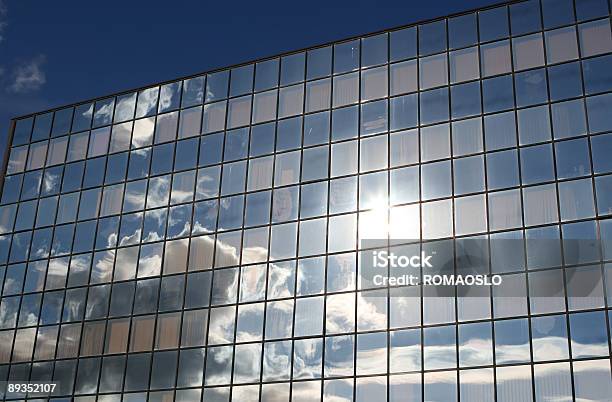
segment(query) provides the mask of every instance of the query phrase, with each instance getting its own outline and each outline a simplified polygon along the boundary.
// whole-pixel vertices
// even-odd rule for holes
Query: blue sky
[[[10,118],[158,82],[370,32],[497,3],[498,0],[315,0],[291,2],[286,0],[238,1],[150,1],[109,0],[99,3],[72,0],[48,1],[22,0],[0,0],[0,156],[4,151]]]

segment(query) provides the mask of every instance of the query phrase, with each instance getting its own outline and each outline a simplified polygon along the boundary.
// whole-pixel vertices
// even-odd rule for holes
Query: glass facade
[[[53,381],[59,385],[50,401],[300,402],[441,401],[611,401],[612,259],[612,39],[609,0],[527,0],[336,43],[15,120],[0,202],[0,381]],[[426,297],[421,287],[366,288],[359,279],[361,239],[516,239],[519,246],[509,254],[490,246],[486,270],[503,276],[505,284],[482,297]],[[587,297],[572,297],[575,282],[588,277],[595,284]],[[530,297],[539,283],[559,283],[557,292],[545,298]],[[576,252],[566,239],[594,240],[598,246]],[[25,400],[26,394],[6,393],[6,400]],[[546,238],[550,247],[543,251],[533,243]]]

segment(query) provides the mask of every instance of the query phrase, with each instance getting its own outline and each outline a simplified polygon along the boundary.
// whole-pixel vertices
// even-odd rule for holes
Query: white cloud
[[[13,80],[8,89],[13,92],[18,93],[23,93],[38,90],[46,81],[46,77],[45,73],[42,69],[42,65],[45,63],[46,59],[44,55],[41,55],[28,62],[17,66],[13,71]]]

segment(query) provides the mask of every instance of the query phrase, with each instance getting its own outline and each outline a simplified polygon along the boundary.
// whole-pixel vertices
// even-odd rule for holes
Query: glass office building
[[[612,292],[612,41],[609,0],[531,0],[505,4],[313,48],[15,119],[3,177],[0,211],[0,381],[58,383],[50,401],[302,402],[439,401],[611,401]],[[429,297],[424,286],[372,287],[359,280],[364,240],[388,237],[451,245],[468,238],[487,242],[486,271],[503,276],[503,284],[473,298],[454,293]],[[47,400],[46,395],[5,392],[5,400]],[[534,297],[538,286],[553,283],[556,291],[544,297]],[[513,240],[510,252],[495,245],[503,239]],[[578,239],[590,243],[578,251],[568,242]],[[587,294],[574,292],[585,281],[591,284]]]

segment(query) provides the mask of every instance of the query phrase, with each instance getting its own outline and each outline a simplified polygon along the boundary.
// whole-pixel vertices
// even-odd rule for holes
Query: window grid
[[[600,303],[597,307],[571,309],[569,297],[565,291],[563,296],[563,309],[549,312],[532,312],[531,303],[526,303],[526,311],[508,317],[495,315],[495,299],[491,294],[487,317],[462,319],[458,299],[453,297],[453,317],[440,322],[427,322],[425,303],[426,298],[420,297],[418,324],[394,326],[391,323],[392,298],[385,299],[385,326],[375,329],[359,329],[360,316],[357,303],[360,297],[370,289],[361,289],[355,285],[343,290],[328,290],[329,258],[352,255],[356,262],[360,248],[359,238],[362,236],[360,222],[363,220],[367,223],[367,213],[375,212],[376,208],[360,205],[362,199],[368,195],[362,193],[361,185],[355,185],[355,206],[340,212],[332,211],[332,201],[325,201],[323,211],[313,215],[302,216],[302,211],[305,185],[321,185],[326,189],[326,198],[332,197],[332,183],[340,180],[354,180],[357,183],[375,175],[385,175],[386,190],[383,191],[388,206],[393,196],[392,174],[412,167],[418,169],[418,199],[391,203],[391,208],[416,206],[419,221],[418,231],[422,240],[429,237],[423,231],[424,217],[423,208],[438,202],[449,201],[450,234],[435,237],[436,239],[461,239],[489,233],[503,235],[519,231],[526,251],[528,230],[556,228],[559,231],[559,241],[562,245],[565,229],[575,224],[594,224],[596,236],[604,241],[609,220],[605,219],[610,214],[610,205],[607,211],[599,209],[605,202],[605,187],[600,190],[596,185],[604,183],[612,170],[605,168],[602,171],[596,164],[595,155],[598,146],[593,141],[603,142],[608,138],[611,125],[607,121],[601,129],[601,122],[595,122],[596,107],[589,109],[589,102],[599,101],[607,96],[609,99],[612,86],[607,82],[605,90],[588,93],[585,80],[588,79],[584,70],[586,61],[604,60],[612,49],[605,52],[583,56],[580,28],[592,23],[607,22],[609,31],[609,13],[602,20],[603,14],[587,20],[546,28],[543,32],[541,27],[545,25],[544,17],[541,17],[539,30],[521,33],[515,36],[510,32],[510,35],[440,52],[415,56],[392,61],[389,33],[384,33],[387,61],[362,67],[364,42],[361,38],[358,47],[357,68],[349,71],[329,72],[323,76],[306,77],[311,54],[309,52],[302,62],[301,78],[281,85],[283,75],[283,63],[278,63],[276,86],[254,91],[257,82],[257,68],[252,68],[251,87],[253,89],[248,94],[240,93],[230,96],[229,89],[235,72],[238,77],[237,69],[232,69],[226,78],[224,94],[219,98],[204,100],[197,104],[182,103],[187,80],[177,83],[176,101],[170,98],[170,106],[164,106],[160,100],[162,93],[173,91],[171,84],[161,86],[162,89],[154,89],[157,94],[152,105],[149,106],[153,113],[146,112],[139,117],[138,107],[141,97],[148,96],[146,89],[116,98],[105,98],[91,104],[91,125],[92,134],[95,130],[109,129],[112,127],[153,116],[154,127],[158,127],[158,115],[166,115],[196,108],[203,103],[204,106],[225,103],[226,107],[234,100],[249,96],[248,122],[239,124],[230,130],[208,132],[179,139],[179,123],[174,124],[170,141],[157,142],[159,129],[156,128],[150,144],[133,148],[134,134],[132,132],[127,140],[127,148],[108,154],[113,135],[110,131],[102,154],[103,160],[102,169],[104,172],[102,183],[83,188],[87,172],[85,168],[77,187],[66,191],[58,189],[47,196],[42,195],[36,190],[33,198],[24,196],[20,199],[19,194],[29,189],[25,187],[25,175],[42,172],[54,167],[61,167],[63,163],[46,166],[43,160],[41,169],[10,169],[7,179],[21,180],[17,190],[17,199],[0,204],[0,212],[7,212],[7,222],[0,213],[3,222],[10,225],[8,229],[4,229],[0,241],[17,244],[18,240],[11,241],[10,238],[21,239],[20,235],[33,239],[37,232],[47,228],[51,229],[47,247],[50,249],[58,231],[55,229],[77,224],[92,224],[98,228],[93,235],[90,251],[84,253],[73,250],[77,243],[76,234],[71,235],[71,247],[66,252],[49,256],[51,250],[41,256],[30,256],[23,259],[12,257],[12,247],[17,249],[18,245],[6,245],[8,254],[1,268],[3,277],[9,274],[9,269],[24,271],[21,279],[16,278],[18,289],[16,291],[6,289],[8,280],[15,280],[15,278],[6,276],[4,283],[3,302],[9,303],[8,299],[20,298],[15,312],[15,324],[2,325],[2,333],[7,335],[14,330],[34,329],[34,332],[82,322],[79,339],[83,339],[86,325],[94,325],[95,322],[107,326],[100,348],[104,348],[109,337],[111,318],[109,310],[115,285],[143,283],[149,280],[159,280],[156,300],[149,311],[139,313],[130,311],[116,316],[111,319],[128,318],[132,323],[131,327],[128,322],[128,339],[126,339],[125,351],[121,353],[92,353],[82,350],[83,346],[81,341],[77,346],[76,356],[60,357],[58,354],[59,342],[52,355],[56,358],[37,360],[42,362],[76,362],[76,357],[133,356],[128,351],[134,340],[132,337],[135,319],[153,316],[153,330],[157,331],[161,318],[174,313],[182,313],[178,319],[178,336],[182,336],[185,314],[190,312],[205,311],[208,317],[204,336],[209,338],[201,347],[207,350],[231,346],[231,362],[229,367],[229,380],[220,384],[206,384],[204,389],[220,389],[231,386],[228,390],[230,399],[234,393],[240,395],[239,386],[264,384],[296,384],[309,381],[309,379],[295,377],[297,351],[295,348],[299,340],[321,340],[319,371],[325,370],[327,341],[338,336],[350,336],[352,340],[352,375],[327,376],[322,372],[312,384],[319,385],[321,399],[327,395],[321,381],[328,378],[343,378],[352,380],[352,399],[359,398],[358,380],[363,378],[380,378],[383,375],[386,384],[401,374],[419,374],[421,396],[427,396],[427,373],[452,373],[455,379],[456,398],[462,398],[461,375],[474,369],[492,369],[492,383],[490,383],[494,397],[499,400],[498,369],[501,367],[521,367],[527,365],[529,367],[532,383],[529,386],[534,399],[540,396],[536,381],[538,367],[550,366],[551,363],[568,363],[570,371],[568,372],[572,398],[576,398],[578,391],[575,362],[608,362],[609,373],[609,354],[610,354],[610,313],[605,306],[609,307],[609,296],[606,296],[606,285],[603,285]],[[262,126],[270,122],[287,122],[295,118],[295,116],[280,118],[280,90],[301,85],[301,112],[296,116],[303,121],[299,129],[299,146],[285,150],[270,150],[261,155],[251,156],[251,133],[246,135],[246,143],[238,158],[224,159],[228,151],[228,132],[256,126],[254,123],[254,94],[276,91],[274,114],[278,117],[273,120],[263,120],[257,126]],[[114,235],[116,238],[124,224],[126,199],[121,198],[119,211],[112,211],[102,217],[96,211],[93,218],[77,217],[85,189],[106,189],[119,185],[126,191],[127,184],[140,182],[145,183],[144,204],[134,210],[144,216],[136,230],[143,230],[146,224],[146,213],[157,214],[157,211],[167,210],[167,221],[160,226],[163,235],[152,242],[142,238],[137,243],[115,244],[98,247],[98,238],[105,222],[116,219]],[[59,311],[59,322],[43,323],[46,296],[59,291],[53,284],[48,288],[47,283],[50,279],[51,262],[90,256],[91,278],[82,284],[70,285],[67,282],[72,274],[72,262],[65,268],[64,287],[58,288],[62,293],[60,308],[62,310],[62,304],[66,310],[67,292],[65,290],[85,290],[89,293],[87,305],[93,289],[109,286],[106,309],[102,316],[85,317],[86,306],[84,300],[81,319],[64,321],[62,311]],[[196,162],[189,167],[176,167],[180,158],[178,154],[171,155],[173,169],[159,173],[151,173],[154,166],[154,157],[149,157],[147,172],[142,177],[128,178],[132,158],[136,152],[147,150],[152,152],[164,144],[177,144],[192,139],[203,141],[216,135],[223,135],[220,151],[222,158],[210,165]],[[450,53],[475,47],[479,56],[482,57],[481,46],[511,40],[511,49],[509,49],[510,71],[484,76],[481,57],[478,64],[478,78],[451,84]],[[516,137],[516,143],[503,145],[500,148],[487,149],[487,129],[480,131],[480,149],[468,152],[454,152],[455,131],[453,123],[465,123],[477,119],[481,127],[486,126],[487,118],[496,118],[511,112],[512,118],[512,128]],[[392,83],[391,67],[406,61],[417,60],[415,71],[418,88],[408,92],[391,95],[391,88],[382,96],[362,101],[363,74],[384,67],[386,83]],[[602,313],[605,322],[607,353],[585,357],[573,356],[571,319],[587,313]],[[518,318],[527,319],[529,338],[529,359],[518,363],[497,363],[495,323],[508,322]],[[534,361],[535,351],[532,323],[536,318],[559,317],[565,324],[567,358]],[[310,83],[332,79],[330,77],[345,77],[358,71],[357,100],[349,105],[333,106],[335,85],[329,84],[326,107],[323,110],[307,111],[307,96],[304,92]],[[23,228],[14,226],[19,222],[19,212],[11,212],[9,209],[34,201],[32,213],[37,216],[42,207],[41,203],[57,197],[56,206],[61,202],[61,196],[80,194],[76,204],[75,218],[59,225],[59,216],[54,217],[53,222],[39,226],[33,220],[30,227],[27,223]],[[461,345],[459,343],[461,328],[467,328],[467,325],[490,323],[492,360],[489,364],[461,366]],[[426,330],[450,327],[454,331],[455,365],[443,368],[428,368],[426,363]],[[392,336],[402,330],[419,329],[419,349],[420,370],[391,371]],[[370,375],[359,372],[358,336],[368,334],[385,334],[386,369]],[[554,189],[556,218],[551,221],[527,223],[527,210],[525,208],[526,193],[552,185]],[[574,33],[579,56],[570,60],[549,62],[545,43],[545,34],[565,27],[577,27]],[[552,100],[550,82],[550,67],[566,66],[576,62],[580,71],[581,94]],[[263,381],[265,362],[264,361],[265,344],[277,344],[279,341],[292,341],[289,350],[289,377],[285,380]],[[353,314],[353,329],[339,332],[327,332],[327,307],[329,296],[351,296],[356,304]],[[489,216],[485,216],[485,226],[476,231],[460,232],[457,221],[457,200],[467,199],[468,197],[483,197]],[[494,227],[491,222],[492,197],[517,191],[521,209],[518,225]],[[321,331],[310,335],[296,335],[298,301],[313,300],[322,297],[324,314]],[[116,260],[120,251],[136,250],[133,276],[115,280],[114,275],[121,273],[118,270],[119,261],[112,262],[108,272],[101,272],[108,276],[100,282],[94,280],[94,256],[105,252]],[[482,157],[483,184],[481,188],[464,192],[456,191],[455,162],[471,158]],[[516,155],[516,174],[519,181],[510,185],[489,188],[490,172],[488,162],[497,156],[514,151]],[[267,339],[262,331],[267,330],[266,321],[269,307],[276,302],[291,302],[291,329],[289,336]],[[495,111],[486,111],[483,85],[480,83],[497,78],[510,77],[512,87],[512,104]],[[538,139],[528,143],[520,143],[518,140],[521,135],[520,114],[544,107],[549,127],[548,138]],[[562,191],[588,179],[588,186],[591,190],[592,211],[568,217],[563,207]],[[236,345],[259,345],[259,380],[244,383],[237,380]],[[515,69],[515,39],[520,40],[539,35],[542,41],[543,64],[523,69]],[[582,110],[584,125],[582,132],[556,135],[554,108],[574,102],[583,102],[577,110]],[[423,197],[423,169],[438,163],[447,162],[450,176],[450,187],[447,192],[433,197]],[[313,294],[298,294],[298,275],[301,273],[300,263],[326,257],[323,268],[323,288]],[[263,306],[260,340],[238,341],[239,306]],[[518,99],[517,77],[542,71],[544,78],[546,98],[522,105]],[[478,84],[479,110],[474,113],[457,117],[453,115],[453,97],[450,90],[468,84]],[[568,178],[558,171],[565,161],[557,148],[570,147],[570,143],[586,143],[587,170],[572,174]],[[415,93],[419,100],[416,121],[400,128],[391,128],[392,104],[393,101]],[[404,161],[398,165],[391,165],[392,146],[391,135],[413,131],[418,143],[416,160]],[[448,125],[447,143],[450,151],[439,157],[423,158],[423,129],[434,129],[445,124]],[[354,245],[351,249],[330,250],[331,222],[335,218],[354,218]],[[288,295],[268,298],[272,265],[293,264],[294,288]],[[525,252],[523,268],[503,273],[508,276],[520,274],[529,290],[529,277],[537,273],[560,272],[564,281],[569,269],[592,266],[592,262],[574,264],[567,261],[564,255],[565,249],[561,246],[561,265],[546,268],[531,268]],[[223,308],[234,308],[230,342],[218,344],[210,342],[212,312]],[[448,114],[439,121],[422,122],[423,95],[442,89],[447,94]],[[356,159],[357,169],[337,176],[332,174],[333,155],[332,146],[356,142]],[[263,284],[265,286],[263,299],[242,302],[242,272],[264,265],[260,269],[264,271]],[[333,139],[333,125],[335,111],[356,107],[358,132],[349,138]],[[552,176],[543,179],[532,180],[527,178],[534,171],[528,165],[522,166],[530,160],[527,154],[536,148],[550,147]],[[324,228],[327,228],[323,248],[314,253],[300,254],[300,237],[307,236],[301,231],[308,223],[314,224],[322,220]],[[443,55],[446,67],[444,82],[421,88],[420,61]],[[208,306],[187,306],[189,278],[195,279],[197,274],[210,272]],[[278,259],[272,259],[274,230],[293,224],[295,236],[294,243],[295,251],[289,256]],[[265,229],[265,240],[266,256],[262,262],[244,261],[246,231]],[[362,156],[365,153],[365,140],[385,139],[386,162],[382,166],[369,170],[366,166],[362,171]],[[247,196],[270,193],[269,206],[267,207],[267,223],[246,224],[248,209]],[[281,191],[288,191],[295,188],[297,192],[295,208],[297,208],[296,215],[285,220],[274,221],[274,200],[281,196]],[[45,142],[70,138],[70,143],[75,134],[85,133],[89,131],[80,129],[68,135],[55,135],[56,119],[58,128],[62,124],[60,118],[67,116],[74,127],[76,119],[75,110],[83,105],[78,105],[73,109],[63,109],[55,112],[55,118],[50,119],[49,130],[51,131],[50,139],[30,143],[30,149]],[[270,184],[261,188],[248,189],[251,174],[250,168],[252,161],[271,156]],[[212,200],[216,202],[215,225],[210,231],[195,232],[196,204]],[[303,163],[297,165],[297,179],[288,183],[276,183],[276,164],[282,156],[292,157],[295,150]],[[195,239],[206,239],[211,235],[216,247],[210,251],[211,267],[202,269],[200,266],[192,269],[191,247],[195,248]],[[306,144],[306,118],[326,113],[330,115],[327,119],[327,132],[325,141]],[[228,302],[213,304],[215,278],[236,270],[236,286]],[[236,197],[243,197],[243,205],[237,213],[241,217],[239,224],[228,228],[220,227],[222,212],[218,205]],[[236,252],[237,263],[228,265],[218,265],[219,236],[239,235]],[[198,172],[215,167],[219,172],[216,194],[197,199]],[[183,277],[181,303],[169,309],[162,309],[163,282]],[[364,130],[365,108],[374,107],[384,101],[385,125],[382,130],[369,133],[361,131]],[[304,164],[304,155],[323,148],[327,166],[322,175],[304,179],[303,176],[309,166]],[[191,172],[196,178],[191,186],[191,192],[187,199],[174,202],[170,198],[178,174]],[[160,247],[159,262],[153,275],[140,276],[142,250],[147,246]],[[20,325],[16,319],[26,310],[22,310],[23,296],[42,296],[38,307],[37,322]],[[168,268],[168,242],[171,240],[175,243],[189,239],[189,251],[185,249],[184,261],[176,272],[175,268]],[[241,163],[244,164],[243,181],[239,191],[223,194],[224,172],[232,173],[230,167]],[[106,155],[126,155],[126,166],[121,179],[110,183],[105,183],[110,163],[106,161]],[[37,351],[38,341],[32,344],[29,356],[25,360],[14,360],[18,351],[17,336],[9,335],[13,357],[2,362],[1,370],[17,370],[22,361],[31,362],[33,354]],[[177,236],[170,235],[172,212],[184,206],[191,211],[186,222],[188,231]],[[153,181],[167,180],[166,200],[162,204],[149,206],[149,190]],[[42,271],[43,285],[29,292],[25,287],[30,270],[37,263],[44,263],[46,260],[49,267]],[[153,343],[148,350],[138,354],[152,356],[148,364],[149,374],[146,384],[154,382],[154,356],[159,355],[162,351],[154,348],[159,341],[165,338],[156,333],[151,334]],[[119,104],[124,99],[134,97],[134,106],[129,118],[123,117],[118,120],[112,111],[105,116],[104,111],[111,105],[115,115],[119,115]],[[599,251],[601,258],[596,263],[600,277],[610,280],[610,258],[607,259],[602,245]],[[85,144],[85,155],[76,161],[84,161],[87,163],[100,159],[98,154],[90,155],[92,143]],[[163,351],[195,350],[201,349],[197,346],[182,345],[182,340],[175,346]],[[207,79],[202,75],[202,91],[210,85],[208,78],[222,76],[217,73],[209,74]],[[223,111],[223,127],[229,127],[230,109]],[[447,20],[442,20],[447,42],[451,43]],[[513,26],[508,6],[497,7],[496,9],[505,9],[509,26]],[[331,47],[330,66],[335,66],[335,47]],[[391,385],[385,386],[388,400],[393,400]],[[195,161],[201,160],[202,146],[199,146],[195,153]],[[122,382],[126,388],[128,370],[126,363]],[[299,391],[293,392],[293,386],[288,390],[291,397],[299,398]],[[96,375],[101,386],[103,373],[99,367]],[[30,166],[30,156],[23,158],[23,166]],[[209,354],[207,352],[203,361],[205,374]],[[390,221],[393,209],[387,209],[385,214]],[[98,394],[98,383],[96,382],[94,391],[85,394]],[[134,295],[130,301],[134,309],[137,302]],[[418,43],[420,30],[415,31],[415,42]],[[102,203],[104,191],[101,191],[97,202]],[[278,142],[279,132],[277,127],[273,135]],[[17,142],[11,150],[24,146]],[[162,387],[161,389],[173,392],[174,388]],[[476,25],[477,36],[480,37],[480,27]],[[263,386],[257,392],[263,398]],[[538,5],[542,16],[544,10],[543,5]],[[511,5],[533,3],[534,2],[512,3]],[[51,160],[50,148],[46,160]],[[285,56],[275,60],[283,60],[289,57]],[[176,387],[181,389],[190,389],[189,387]],[[576,15],[577,4],[573,6]],[[353,271],[353,281],[357,280]],[[96,118],[103,123],[96,123]],[[378,34],[367,38],[375,38]],[[76,373],[73,379],[76,382]],[[395,289],[385,291],[387,293]]]

